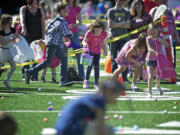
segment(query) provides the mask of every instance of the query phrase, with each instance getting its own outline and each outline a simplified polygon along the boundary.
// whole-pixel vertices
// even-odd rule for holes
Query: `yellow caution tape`
[[[108,43],[117,41],[124,38],[137,33],[143,30],[147,29],[148,25],[146,25],[142,27],[132,31],[126,34],[122,35],[118,37],[115,37],[107,41]],[[156,21],[155,23],[159,23],[163,20],[158,20],[160,21]]]
[[[89,24],[95,21],[95,19],[93,20],[88,20],[84,19],[86,20],[82,20],[82,24]],[[106,19],[99,19],[104,22],[108,20]]]
[[[175,24],[180,24],[180,21],[178,19],[177,21],[176,19]]]
[[[178,46],[177,45],[176,50],[180,50],[180,46]]]
[[[40,60],[38,60],[34,61],[27,62],[20,64],[16,64],[17,67],[28,65],[35,64],[36,63],[40,63]],[[9,64],[8,66],[4,66],[0,68],[3,69],[10,68]]]
[[[176,27],[176,30],[180,30],[180,27]]]

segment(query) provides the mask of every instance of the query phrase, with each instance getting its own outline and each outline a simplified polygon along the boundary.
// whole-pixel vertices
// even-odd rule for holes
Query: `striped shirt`
[[[47,30],[45,36],[45,42],[47,46],[50,45],[56,45],[61,47],[62,48],[64,47],[64,43],[63,38],[64,37],[68,35],[71,35],[72,34],[69,29],[67,23],[63,17],[59,16],[55,18],[49,22],[47,26]]]

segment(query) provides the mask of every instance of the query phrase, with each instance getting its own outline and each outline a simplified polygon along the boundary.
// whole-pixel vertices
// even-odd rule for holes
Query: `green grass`
[[[40,135],[41,130],[46,127],[53,127],[59,112],[64,105],[68,100],[63,99],[61,94],[73,95],[75,94],[66,93],[66,90],[82,89],[82,84],[76,84],[71,87],[59,87],[58,84],[50,83],[51,78],[51,74],[47,74],[46,77],[47,82],[45,83],[37,82],[33,82],[27,85],[21,80],[21,75],[20,68],[17,69],[10,82],[11,85],[17,93],[22,93],[20,94],[14,94],[10,92],[6,89],[2,83],[6,76],[7,72],[3,73],[0,79],[0,111],[12,111],[14,112],[9,112],[16,120],[18,124],[19,129],[17,135]],[[174,100],[160,101],[119,101],[118,99],[117,104],[113,105],[107,107],[107,115],[111,117],[110,120],[105,121],[114,126],[132,127],[136,124],[141,128],[160,128],[155,125],[165,122],[172,121],[180,121],[180,100],[176,110],[172,109],[175,105],[173,104]],[[123,113],[117,114],[123,116],[122,120],[113,118],[114,113],[108,111],[131,111],[132,113]],[[166,84],[162,83],[161,87],[169,88],[176,91],[180,91],[179,85],[171,84]],[[47,111],[49,101],[52,101],[54,109],[51,111]],[[178,78],[180,78],[180,61],[178,61],[176,70],[178,74]],[[140,83],[136,84],[142,89],[147,88],[147,84],[145,83],[141,84]],[[26,111],[30,110],[37,111],[43,111],[41,112],[15,112],[15,110],[21,111]],[[94,88],[93,87],[93,77],[91,77],[91,82],[90,89]],[[144,111],[151,112],[153,113],[138,113],[138,111]],[[177,59],[180,59],[180,50],[177,53]],[[170,111],[167,114],[163,113],[164,109]],[[109,77],[100,77],[100,80],[103,80]],[[180,94],[172,94],[172,95],[180,97]],[[48,118],[48,122],[43,121],[44,118]],[[59,80],[59,74],[57,74],[57,80]],[[37,91],[40,87],[43,91]],[[126,87],[129,88],[129,84],[126,84]],[[176,128],[165,128],[168,129],[178,129]],[[158,114],[152,112],[162,112]],[[101,65],[101,69],[103,70],[103,65]],[[56,71],[59,72],[59,67]],[[8,92],[10,94],[4,94]],[[40,79],[40,72],[39,77]],[[46,94],[48,95],[41,95]],[[178,113],[171,113],[176,112]],[[50,72],[50,70],[47,71]]]

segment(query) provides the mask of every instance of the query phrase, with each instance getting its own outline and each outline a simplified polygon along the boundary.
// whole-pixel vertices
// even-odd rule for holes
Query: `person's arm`
[[[160,43],[166,47],[169,47],[168,43],[165,39],[158,37],[157,39]]]
[[[41,8],[41,22],[42,36],[43,41],[45,38],[45,14],[43,10]]]
[[[108,28],[124,28],[129,29],[130,27],[130,20],[119,22],[117,23],[110,19],[108,21]]]
[[[88,46],[87,42],[88,44],[88,38],[85,37],[82,42],[83,48],[87,48]]]
[[[22,28],[22,33],[24,36],[28,34],[27,33],[25,22],[25,11],[27,8],[28,7],[24,6],[22,8],[21,6],[20,13],[20,21]]]
[[[107,35],[103,40],[102,42],[103,54],[105,56],[107,56],[108,52],[107,54],[107,46],[106,48],[107,44],[107,37],[108,39]]]
[[[97,134],[100,135],[106,135],[105,131],[104,133],[105,129],[104,131],[105,128],[104,123],[104,119],[105,111],[101,109],[97,109],[96,111],[97,125]]]
[[[154,16],[157,9],[157,7],[155,7],[151,9],[149,13],[149,14],[154,20]]]
[[[14,42],[14,40],[15,39],[11,38],[8,40],[4,40],[3,36],[0,36],[0,43],[3,47],[4,46],[12,42]]]
[[[130,50],[126,53],[125,58],[132,63],[134,63],[136,65],[140,65],[141,63],[136,61],[136,60],[132,58],[132,56],[136,51],[135,47],[136,48],[134,45]]]

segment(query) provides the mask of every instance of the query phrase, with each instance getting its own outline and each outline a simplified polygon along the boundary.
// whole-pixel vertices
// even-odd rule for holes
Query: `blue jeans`
[[[66,47],[62,48],[58,47],[60,46],[52,45],[48,45],[50,46],[46,46],[46,60],[45,60],[41,63],[40,63],[31,69],[29,71],[31,75],[35,74],[39,71],[51,65],[52,62],[55,55],[61,62],[60,67],[60,82],[63,83],[68,81],[67,70],[67,49]]]
[[[85,79],[88,80],[89,80],[92,68],[94,65],[94,78],[95,76],[94,84],[97,84],[98,86],[99,80],[99,66],[100,58],[100,54],[94,54],[90,53],[91,56],[93,56],[93,58],[91,66],[87,66]]]
[[[78,70],[78,73],[79,77],[84,79],[84,67],[81,63],[80,65],[81,55],[81,53],[77,53],[79,54],[76,54],[76,58]],[[77,44],[75,45],[80,45],[80,42],[78,32],[73,32],[72,43]]]
[[[110,43],[110,50],[111,58],[111,62],[112,74],[118,67],[118,65],[115,60],[117,57],[118,53],[125,44],[127,41],[125,38],[124,40],[120,40]],[[127,79],[128,67],[122,74],[123,79],[126,80]]]

